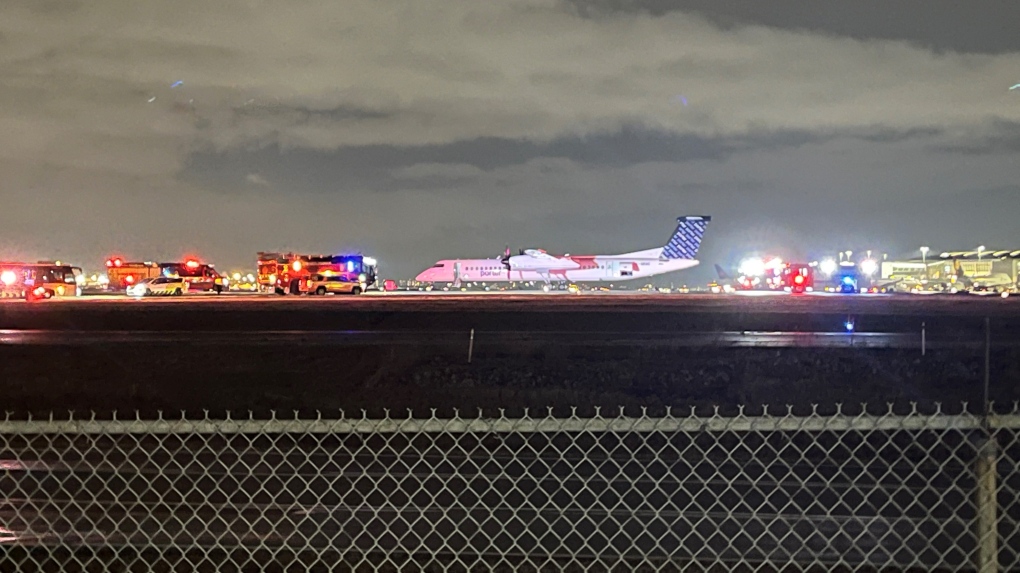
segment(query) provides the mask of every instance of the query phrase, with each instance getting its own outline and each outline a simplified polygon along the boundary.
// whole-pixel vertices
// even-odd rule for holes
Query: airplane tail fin
[[[663,248],[663,257],[670,259],[695,259],[701,244],[707,225],[712,218],[708,216],[684,216],[677,219],[678,224],[671,238]]]
[[[962,284],[966,286],[970,286],[973,282],[971,277],[967,276],[958,258],[953,257],[953,271],[956,276],[958,281]]]
[[[719,280],[726,280],[730,279],[730,278],[720,265],[716,264],[715,263],[714,267],[717,274]]]

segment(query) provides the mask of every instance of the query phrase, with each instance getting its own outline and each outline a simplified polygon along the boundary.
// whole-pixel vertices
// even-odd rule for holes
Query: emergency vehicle
[[[191,258],[183,262],[160,263],[152,262],[126,262],[117,256],[106,261],[107,275],[110,290],[125,291],[131,286],[145,279],[163,277],[181,277],[189,283],[189,292],[211,291],[219,293],[229,288],[229,279],[219,274],[212,264],[202,263]]]
[[[81,268],[62,264],[58,261],[41,261],[37,263],[0,262],[0,296],[7,298],[24,298],[28,300],[47,299],[58,297],[72,297],[81,295],[85,277]]]
[[[19,262],[0,262],[0,298],[24,298],[26,293],[24,281],[28,264]]]
[[[375,259],[361,255],[314,255],[290,253],[280,253],[258,252],[258,281],[260,290],[271,291],[281,295],[290,294],[300,294],[305,283],[315,275],[347,276],[368,288],[375,286],[378,278],[377,264]]]
[[[786,263],[778,269],[778,284],[782,290],[794,293],[812,292],[814,289],[814,269],[810,265],[801,263]]]
[[[313,294],[322,296],[328,294],[347,294],[358,295],[362,293],[365,287],[364,283],[359,282],[357,277],[347,273],[343,273],[335,275],[325,270],[322,274],[316,274],[301,283],[300,289],[303,294]]]
[[[125,291],[129,287],[145,279],[162,276],[162,270],[158,264],[153,262],[126,262],[119,258],[111,258],[106,261],[108,284],[108,288],[112,290]]]
[[[201,263],[193,259],[189,259],[182,263],[160,263],[164,276],[183,278],[188,284],[188,292],[212,291],[218,294],[229,289],[229,279],[218,272],[212,264]]]
[[[844,261],[839,264],[838,271],[833,275],[836,282],[835,291],[840,293],[849,294],[862,292],[859,284],[860,278],[855,265],[849,261]]]

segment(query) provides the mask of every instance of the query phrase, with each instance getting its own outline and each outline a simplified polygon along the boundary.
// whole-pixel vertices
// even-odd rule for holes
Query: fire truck
[[[369,288],[377,288],[378,273],[376,260],[362,255],[315,255],[291,253],[257,252],[257,259],[259,290],[283,295],[288,294],[300,294],[302,282],[317,274],[349,275],[363,283]]]
[[[793,293],[799,293],[810,292],[814,290],[814,269],[810,265],[801,263],[786,263],[778,269],[778,283],[781,289]]]
[[[81,295],[84,278],[81,268],[62,264],[58,261],[41,261],[37,263],[0,262],[0,298],[25,298],[29,300],[77,296]]]
[[[154,262],[126,262],[117,256],[106,261],[107,273],[110,290],[124,291],[130,286],[141,280],[163,276],[177,276],[186,280],[189,284],[189,292],[210,291],[220,293],[229,288],[229,279],[219,274],[212,264],[204,263],[191,259],[181,262],[158,263]]]

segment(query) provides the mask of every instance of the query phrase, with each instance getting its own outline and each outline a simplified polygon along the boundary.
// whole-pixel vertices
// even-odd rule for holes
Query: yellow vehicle
[[[128,287],[126,291],[129,296],[144,296],[159,295],[168,296],[172,295],[179,296],[188,292],[190,283],[182,277],[176,276],[163,276],[159,277],[153,277],[144,279],[133,285]]]
[[[328,293],[339,294],[349,294],[358,295],[365,291],[365,283],[361,282],[357,276],[348,274],[329,275],[317,274],[310,277],[301,285],[301,291],[305,293],[320,295],[324,295]]]
[[[24,266],[24,279],[25,295],[27,299],[47,299],[57,297],[69,297],[80,296],[85,279],[81,268],[53,263],[43,262]]]

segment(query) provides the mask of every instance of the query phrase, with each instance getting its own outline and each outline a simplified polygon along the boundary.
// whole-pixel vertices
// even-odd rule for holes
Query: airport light
[[[760,258],[749,258],[741,262],[738,268],[739,273],[746,276],[759,276],[764,275],[766,269],[765,262]]]
[[[820,270],[826,275],[830,276],[836,271],[837,267],[836,261],[830,258],[828,258],[821,261],[819,265]]]
[[[872,259],[868,258],[861,262],[860,265],[861,271],[865,274],[869,276],[873,275],[877,270],[877,263]]]

